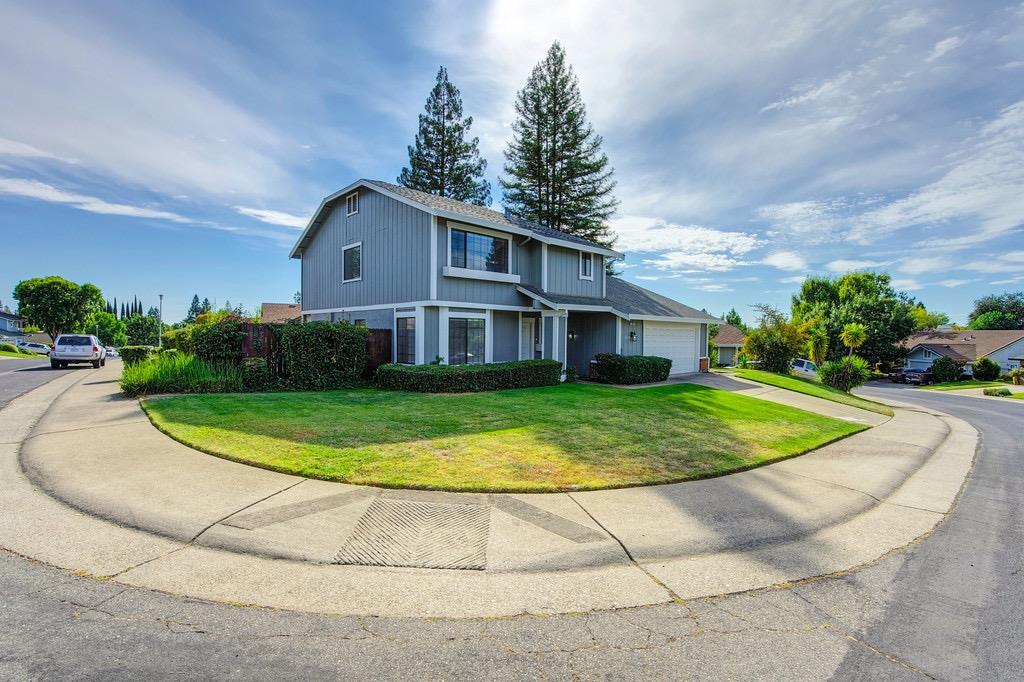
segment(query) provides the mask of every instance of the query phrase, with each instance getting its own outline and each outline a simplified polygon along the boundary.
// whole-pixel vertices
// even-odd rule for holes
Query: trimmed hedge
[[[276,387],[276,382],[269,369],[266,359],[261,357],[250,357],[243,359],[241,366],[241,378],[243,387],[246,391],[255,392],[261,392],[271,390]]]
[[[433,393],[448,393],[471,392],[556,385],[560,383],[562,368],[561,363],[555,360],[544,359],[473,365],[416,365],[384,364],[377,368],[374,381],[378,387],[386,389]]]
[[[227,318],[214,324],[194,327],[191,336],[192,352],[201,359],[207,362],[218,365],[235,366],[239,364],[243,356],[242,351],[242,344],[244,337],[240,320],[236,318]]]
[[[141,362],[149,358],[153,353],[154,349],[150,346],[137,346],[122,346],[118,352],[125,366],[133,365]]]
[[[947,356],[942,356],[933,362],[931,366],[932,377],[935,383],[947,383],[959,380],[963,371],[963,365],[959,363]]]
[[[0,346],[0,351],[11,353],[18,353],[20,352],[17,346],[13,344],[9,343],[2,343]]]
[[[595,356],[596,362],[592,367],[590,378],[599,382],[624,385],[654,383],[667,380],[672,364],[670,359],[656,356],[628,356],[602,353]]]
[[[1012,395],[1012,392],[1008,389],[1004,387],[995,387],[991,388],[985,388],[982,393],[986,396],[1001,397],[1008,397]]]
[[[298,390],[321,390],[351,387],[362,383],[362,376],[367,360],[367,339],[370,331],[365,327],[343,322],[314,321],[302,324],[286,324],[281,331],[281,348],[287,369],[289,387]]]

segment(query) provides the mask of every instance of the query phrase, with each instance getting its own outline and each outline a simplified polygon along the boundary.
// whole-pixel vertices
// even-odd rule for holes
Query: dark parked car
[[[905,383],[913,385],[924,385],[932,383],[933,379],[933,376],[930,370],[911,369],[904,370]]]
[[[902,368],[893,371],[888,374],[888,377],[892,383],[905,383],[906,379],[905,374],[905,370]]]

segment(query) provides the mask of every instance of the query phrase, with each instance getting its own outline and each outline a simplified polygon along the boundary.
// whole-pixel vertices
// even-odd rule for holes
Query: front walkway
[[[64,376],[12,403],[0,416],[0,546],[43,561],[129,584],[214,600],[329,613],[458,617],[584,611],[642,605],[753,588],[838,571],[873,559],[924,534],[944,517],[971,465],[977,434],[961,420],[918,410],[897,409],[893,419],[770,387],[757,397],[830,411],[853,410],[844,417],[881,425],[799,458],[718,479],[632,489],[541,495],[475,495],[375,489],[303,479],[217,459],[182,446],[154,429],[135,401],[119,398],[116,368],[108,369]]]

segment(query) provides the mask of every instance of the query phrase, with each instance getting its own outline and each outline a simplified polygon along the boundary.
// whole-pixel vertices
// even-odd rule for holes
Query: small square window
[[[358,192],[354,192],[346,196],[346,209],[347,215],[352,215],[358,213]]]
[[[342,255],[343,279],[343,283],[358,281],[361,279],[361,242],[344,247]]]
[[[593,254],[586,252],[580,252],[580,262],[579,275],[580,279],[593,279]]]

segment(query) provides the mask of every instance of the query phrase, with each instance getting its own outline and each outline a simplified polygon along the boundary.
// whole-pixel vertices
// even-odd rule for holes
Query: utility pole
[[[162,303],[164,295],[159,293],[159,327],[158,344],[158,348],[162,348]]]

